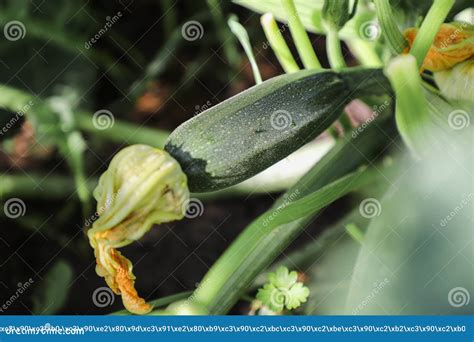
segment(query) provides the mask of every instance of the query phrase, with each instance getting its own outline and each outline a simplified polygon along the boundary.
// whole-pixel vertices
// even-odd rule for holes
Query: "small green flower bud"
[[[350,0],[325,0],[322,11],[322,16],[325,23],[327,25],[332,29],[338,31],[352,18],[353,14],[350,9]],[[354,10],[356,5],[358,4],[354,3]]]

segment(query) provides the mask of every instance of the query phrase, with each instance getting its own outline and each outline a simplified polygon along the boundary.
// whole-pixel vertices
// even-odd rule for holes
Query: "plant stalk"
[[[293,0],[281,0],[284,8],[286,12],[288,24],[295,44],[304,66],[307,69],[320,69],[321,65],[317,57],[311,42],[306,31],[298,14],[295,6]]]
[[[300,69],[294,58],[279,29],[274,17],[271,13],[267,13],[261,16],[261,24],[264,30],[268,42],[276,56],[285,73],[292,73],[300,70]]]
[[[417,34],[410,52],[416,59],[418,67],[421,68],[425,59],[426,55],[432,44],[441,26],[455,2],[455,0],[434,0],[434,1],[423,22]]]
[[[345,226],[346,231],[353,239],[353,240],[357,242],[361,245],[363,244],[364,237],[364,233],[360,230],[358,226],[352,223],[350,223]]]
[[[347,66],[342,53],[341,44],[338,34],[338,30],[334,27],[330,27],[327,32],[326,39],[326,49],[328,54],[328,58],[332,69],[339,70]]]
[[[390,6],[389,0],[374,0],[376,8],[376,14],[381,26],[381,30],[391,49],[395,54],[400,54],[408,46],[407,42],[400,31],[396,23],[394,15]]]
[[[99,129],[95,126],[91,115],[86,112],[77,112],[75,118],[79,129],[91,133],[95,135],[118,143],[127,144],[144,144],[159,148],[163,148],[168,137],[169,133],[166,131],[159,129],[151,128],[130,123],[120,120],[114,120],[114,124],[110,127],[106,129]]]
[[[430,149],[430,142],[429,121],[427,102],[423,92],[422,80],[419,74],[415,58],[410,55],[403,55],[393,59],[386,69],[386,73],[391,83],[396,95],[396,108],[395,117],[398,129],[405,143],[416,156],[420,156],[423,152]]]

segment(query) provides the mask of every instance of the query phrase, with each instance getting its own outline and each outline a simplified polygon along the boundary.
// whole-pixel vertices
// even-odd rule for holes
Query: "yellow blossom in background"
[[[427,54],[423,63],[423,68],[433,72],[450,69],[456,65],[474,56],[474,27],[466,23],[451,23],[449,24],[443,24],[436,36],[434,41]],[[409,28],[403,33],[409,45],[410,50],[418,32],[418,28]]]

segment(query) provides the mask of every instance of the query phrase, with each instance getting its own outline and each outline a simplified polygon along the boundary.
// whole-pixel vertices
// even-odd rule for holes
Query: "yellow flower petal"
[[[470,58],[474,55],[474,34],[473,27],[466,23],[454,23],[450,24],[443,24],[436,36],[434,41],[427,54],[423,63],[423,68],[434,72],[443,70],[450,69],[457,64]],[[411,48],[418,32],[418,28],[409,28],[403,33],[409,44],[409,48],[406,52]]]

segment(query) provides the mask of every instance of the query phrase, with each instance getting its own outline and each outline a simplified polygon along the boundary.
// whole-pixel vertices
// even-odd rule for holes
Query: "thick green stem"
[[[422,85],[422,80],[419,74],[415,58],[410,55],[403,55],[393,59],[386,69],[386,74],[390,80],[396,96],[396,109],[395,116],[398,129],[403,139],[406,144],[416,156],[419,156],[431,148],[430,135],[434,132],[430,132],[428,108]]]
[[[339,70],[347,66],[342,53],[341,44],[338,34],[338,30],[332,27],[328,29],[326,37],[326,49],[328,54],[328,58],[332,69]]]
[[[389,0],[374,0],[376,8],[376,14],[381,26],[382,33],[389,44],[392,50],[396,54],[400,54],[407,46],[407,42],[400,31],[395,20],[394,15],[390,6]]]
[[[261,16],[261,24],[263,28],[268,41],[278,60],[280,64],[286,73],[292,73],[300,70],[300,69],[293,56],[284,39],[272,14],[271,13],[267,13]]]
[[[66,198],[74,193],[75,189],[75,184],[69,176],[45,175],[31,173],[27,175],[4,175],[0,176],[0,198],[7,198],[11,196],[17,196],[22,198],[53,199],[61,199]],[[88,190],[92,191],[94,187],[97,183],[97,179],[87,181]]]
[[[336,27],[329,25],[326,37],[326,48],[328,55],[329,62],[332,69],[337,70],[343,69],[347,66],[343,57],[341,47],[341,42],[338,35],[338,30]],[[352,125],[347,113],[345,113],[340,116],[339,122],[343,128],[344,134],[352,130]]]
[[[321,65],[317,57],[313,47],[306,31],[298,14],[295,6],[293,0],[281,0],[284,8],[286,12],[288,24],[294,41],[299,54],[304,65],[306,69],[320,69]]]
[[[417,34],[410,52],[416,59],[418,67],[421,68],[425,59],[427,53],[433,42],[435,37],[453,5],[454,5],[455,0],[434,0],[433,4],[427,14]]]
[[[353,39],[349,39],[345,40],[345,44],[346,43],[350,50],[356,57],[363,66],[370,67],[380,67],[384,64],[381,59],[376,52],[374,48],[373,43],[369,42],[363,40],[358,38]]]

